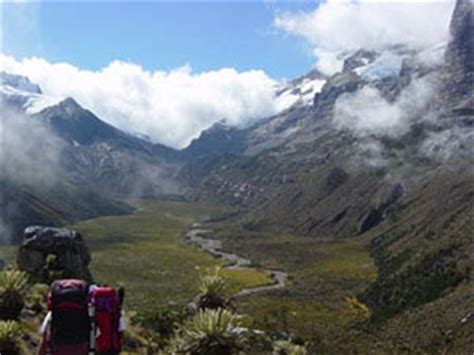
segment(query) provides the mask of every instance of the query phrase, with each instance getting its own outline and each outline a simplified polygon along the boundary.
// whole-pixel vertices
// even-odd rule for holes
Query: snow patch
[[[58,104],[62,101],[62,98],[52,97],[43,95],[39,95],[36,97],[31,97],[28,102],[27,104],[26,113],[30,115],[38,113],[47,108]]]
[[[326,82],[326,80],[319,80],[315,79],[317,80],[306,80],[302,83],[300,91],[302,94],[303,105],[307,105],[312,104],[315,94],[321,92],[322,88]]]
[[[278,91],[279,91],[275,99],[275,104],[278,112],[281,112],[290,108],[296,105],[301,105],[306,106],[312,104],[315,94],[320,92],[326,81],[321,79],[314,79],[314,80],[306,78],[297,85],[292,85],[288,84],[285,86],[280,86]]]
[[[14,87],[7,85],[0,85],[0,94],[17,100],[18,101],[23,103],[22,106],[26,113],[30,115],[37,113],[43,110],[48,107],[54,106],[61,102],[64,98],[49,96],[30,91],[28,89],[30,88],[27,80],[25,86],[19,85]],[[19,88],[26,88],[27,90],[23,90]]]
[[[378,80],[389,77],[399,76],[402,68],[403,60],[403,56],[395,54],[391,52],[383,52],[374,62],[355,69],[354,71],[360,76],[364,79],[371,81],[374,80]]]
[[[300,100],[300,96],[292,93],[293,91],[290,87],[276,97],[275,100],[275,104],[277,112],[281,112],[286,110],[293,106],[294,105]]]

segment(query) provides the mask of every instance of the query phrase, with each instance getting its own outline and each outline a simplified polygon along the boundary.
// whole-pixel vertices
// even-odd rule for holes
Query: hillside
[[[104,122],[91,112],[83,108],[71,98],[52,98],[44,95],[38,85],[31,83],[28,78],[2,72],[1,76],[2,82],[0,89],[2,108],[2,132],[9,132],[2,136],[1,204],[2,208],[2,240],[18,241],[24,228],[31,224],[60,225],[101,215],[121,214],[130,212],[133,208],[117,200],[143,196],[155,197],[180,194],[180,184],[173,178],[181,163],[175,158],[176,152],[170,148],[154,144],[121,131]]]
[[[262,263],[283,264],[298,253],[298,239],[291,239],[284,254],[270,252],[276,260],[251,249],[256,248],[270,248],[265,235],[294,234],[314,238],[315,248],[318,242],[363,238],[378,268],[376,281],[359,293],[360,299],[370,306],[374,323],[383,330],[373,332],[407,350],[433,352],[445,341],[461,353],[471,345],[463,335],[448,339],[460,318],[474,307],[472,292],[472,240],[474,200],[472,81],[472,62],[466,58],[471,54],[472,22],[472,2],[458,1],[451,24],[451,38],[441,61],[433,65],[422,61],[424,54],[407,50],[403,47],[387,48],[385,52],[358,51],[345,59],[343,71],[328,79],[310,107],[294,107],[247,130],[244,139],[246,146],[242,155],[234,154],[211,166],[211,172],[202,178],[194,198],[246,206],[247,213],[222,228],[243,227],[236,235],[253,235],[255,239],[229,240],[227,245],[252,255],[257,253]],[[410,329],[422,324],[424,329],[435,322],[440,329],[412,334]],[[302,254],[297,261],[304,266],[312,261]],[[318,290],[313,290],[306,297],[318,299]],[[313,281],[308,281],[303,288],[311,290]],[[373,119],[371,128],[365,124],[369,119]]]

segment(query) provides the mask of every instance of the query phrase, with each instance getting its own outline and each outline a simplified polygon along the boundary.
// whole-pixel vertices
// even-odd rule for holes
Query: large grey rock
[[[56,257],[54,261],[54,269],[62,271],[63,276],[69,278],[80,278],[88,280],[92,279],[88,266],[91,260],[90,252],[81,234],[75,231],[62,228],[58,228],[38,226],[30,226],[25,229],[24,234],[24,239],[19,249],[18,260],[18,265],[20,269],[40,278],[45,279],[45,270],[48,256],[53,255]]]

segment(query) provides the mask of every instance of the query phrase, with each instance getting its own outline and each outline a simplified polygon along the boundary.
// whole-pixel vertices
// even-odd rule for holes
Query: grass
[[[289,283],[286,289],[265,294],[242,298],[237,302],[238,311],[249,315],[253,320],[253,325],[258,328],[271,331],[277,330],[300,336],[310,341],[310,353],[348,353],[353,349],[366,350],[377,340],[364,332],[346,300],[347,296],[355,296],[367,287],[377,276],[376,268],[369,254],[366,240],[359,238],[334,242],[283,233],[243,233],[229,226],[221,225],[224,247],[248,258],[266,268],[283,269],[289,273]]]
[[[3,259],[7,266],[15,263],[16,261],[17,252],[17,248],[16,246],[6,245],[0,245],[0,259]]]
[[[182,242],[181,237],[187,225],[223,211],[215,206],[194,203],[155,201],[145,201],[135,202],[139,207],[138,213],[122,216],[103,217],[81,222],[69,227],[80,231],[85,236],[92,255],[91,271],[97,282],[113,285],[124,284],[127,290],[126,302],[129,309],[138,310],[154,306],[161,306],[171,303],[186,304],[198,291],[198,269],[220,265],[220,261],[197,249]],[[257,270],[244,270],[240,271],[226,271],[225,275],[229,278],[229,291],[233,293],[241,289],[270,282],[266,274]]]

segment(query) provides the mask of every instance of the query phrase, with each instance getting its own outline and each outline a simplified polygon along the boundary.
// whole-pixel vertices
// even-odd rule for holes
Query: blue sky
[[[83,69],[98,70],[114,60],[129,61],[140,65],[149,70],[167,70],[189,64],[195,72],[214,70],[225,67],[232,67],[239,71],[262,69],[275,79],[293,78],[308,72],[315,62],[306,42],[277,30],[273,25],[276,14],[288,11],[306,11],[315,8],[315,2],[235,2],[137,3],[84,2],[80,3],[44,2],[31,4],[3,3],[3,53],[12,55],[18,59],[25,57],[38,56],[52,62],[67,62]]]

